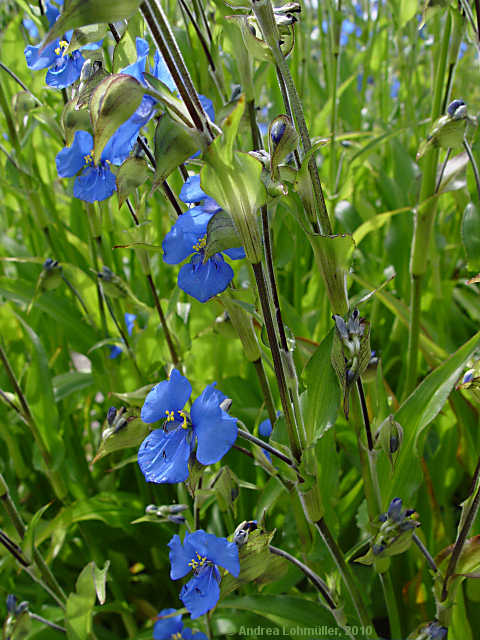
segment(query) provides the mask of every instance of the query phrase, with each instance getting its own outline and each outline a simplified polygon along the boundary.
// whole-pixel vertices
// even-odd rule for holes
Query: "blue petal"
[[[46,9],[45,13],[50,27],[55,23],[60,14],[59,9],[50,3],[48,1],[46,4]]]
[[[240,570],[238,546],[233,542],[229,542],[226,538],[216,536],[202,530],[198,530],[189,535],[189,543],[201,557],[204,557],[211,562],[224,568],[237,578]]]
[[[140,82],[144,84],[143,76],[149,51],[149,45],[144,39],[137,37],[136,42],[137,58],[136,62],[129,65],[120,71],[120,73],[130,75],[134,77]]]
[[[24,26],[28,33],[30,38],[33,40],[37,39],[39,36],[39,32],[37,27],[34,21],[30,18],[25,18],[22,22],[23,26]]]
[[[219,585],[220,577],[218,571],[215,567],[210,565],[204,568],[186,584],[182,588],[180,594],[180,598],[190,613],[192,619],[197,618],[216,606],[220,595],[220,589]]]
[[[162,620],[159,620],[154,624],[153,635],[154,640],[170,640],[173,635],[182,632],[183,626],[181,613],[179,615]],[[159,612],[158,616],[167,615],[173,613],[177,610],[171,608],[169,609],[165,609]]]
[[[211,121],[214,122],[215,120],[215,114],[214,110],[213,103],[210,99],[200,94],[199,97],[200,102],[204,110],[207,114]]]
[[[145,95],[136,111],[122,124],[109,140],[102,154],[102,159],[107,160],[116,165],[120,165],[127,158],[131,151],[143,126],[145,126],[154,114],[156,101],[149,96]]]
[[[208,224],[213,214],[205,213],[202,206],[196,206],[180,215],[172,228],[167,234],[162,242],[162,246],[164,253],[163,260],[168,264],[177,264],[184,261],[190,255],[195,252],[194,245],[206,234]]]
[[[59,46],[60,39],[58,39],[45,47],[40,53],[41,45],[35,46],[30,45],[25,48],[24,52],[28,68],[34,70],[40,70],[48,67],[52,65],[58,57],[54,50]]]
[[[86,50],[88,51],[97,50],[103,46],[103,40],[101,40],[96,42],[92,42],[82,46],[80,50]]]
[[[52,67],[49,70],[46,75],[46,84],[51,87],[59,89],[62,89],[67,87],[74,83],[80,76],[83,65],[85,60],[79,51],[74,51],[71,55],[63,56],[59,56]]]
[[[166,417],[166,411],[179,411],[184,407],[191,393],[192,389],[190,382],[176,369],[173,369],[169,379],[163,381],[154,386],[147,396],[141,411],[141,418],[144,423],[153,423]]]
[[[200,175],[195,175],[189,177],[183,185],[181,189],[179,197],[185,203],[190,203],[199,202],[206,198],[207,196],[200,186]]]
[[[234,274],[232,268],[224,260],[221,254],[215,254],[203,264],[203,258],[201,254],[195,254],[189,263],[183,266],[180,270],[178,277],[178,286],[184,291],[201,302],[205,302],[222,292],[226,289],[233,278]]]
[[[56,157],[56,166],[59,177],[72,177],[85,166],[85,156],[89,154],[92,150],[93,144],[93,140],[90,133],[83,131],[76,131],[73,142],[70,147],[66,147],[59,152]]]
[[[197,549],[195,544],[195,534],[199,533],[194,531],[194,535],[187,532],[184,538],[183,545],[178,534],[174,535],[168,544],[169,548],[170,548],[169,557],[171,565],[170,576],[171,580],[176,580],[185,576],[192,571],[191,563],[192,559],[197,559],[196,553]],[[193,540],[191,539],[193,535]]]
[[[194,401],[191,411],[191,418],[194,432],[198,442],[196,457],[201,464],[206,465],[219,461],[231,447],[237,438],[237,420],[221,409],[219,405],[224,396],[215,387],[216,382],[207,386],[199,397]]]
[[[138,452],[138,463],[147,482],[162,483],[177,483],[186,481],[189,475],[188,462],[192,447],[189,430],[179,427],[173,431],[167,432],[162,429],[157,429],[151,432],[142,443]]]
[[[125,326],[126,324],[128,334],[131,336],[133,331],[135,321],[137,317],[135,314],[125,313],[124,317],[125,321]]]
[[[122,348],[117,345],[113,345],[110,347],[110,351],[109,358],[114,359],[118,357],[122,352]]]
[[[234,260],[241,259],[245,258],[246,255],[244,250],[243,247],[238,247],[240,248],[235,248],[227,249],[223,251],[228,257]]]
[[[273,429],[270,419],[265,419],[267,420],[262,421],[259,426],[259,435],[266,438],[270,437],[271,433],[272,433]]]
[[[165,62],[162,55],[156,50],[154,58],[154,64],[153,75],[167,86],[172,92],[176,91],[176,87],[175,83]]]
[[[73,193],[76,198],[89,202],[101,201],[106,199],[112,195],[116,190],[116,179],[114,175],[110,170],[108,166],[89,166],[84,169],[81,175],[75,179]]]

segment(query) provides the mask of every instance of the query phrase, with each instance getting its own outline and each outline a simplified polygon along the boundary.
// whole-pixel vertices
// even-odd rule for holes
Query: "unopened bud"
[[[117,409],[114,407],[110,407],[107,414],[107,422],[111,427],[115,419],[117,413]]]
[[[404,432],[402,426],[395,420],[393,415],[390,415],[379,427],[375,435],[375,446],[382,449],[388,457],[392,466],[398,453],[403,440],[403,436]]]

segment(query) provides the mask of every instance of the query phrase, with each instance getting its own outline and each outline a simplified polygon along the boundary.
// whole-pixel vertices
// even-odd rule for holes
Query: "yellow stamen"
[[[204,566],[207,561],[207,557],[202,557],[197,551],[196,553],[198,560],[192,559],[188,564],[188,566],[191,566],[194,571],[203,566]]]
[[[166,422],[174,421],[175,418],[174,417],[175,412],[174,411],[170,411],[166,410],[166,416],[167,414]]]
[[[59,46],[55,49],[55,54],[64,56],[66,51],[68,48],[69,44],[67,41],[63,40],[59,42]]]
[[[193,244],[193,248],[195,251],[199,251],[206,247],[207,241],[207,235],[205,234],[194,246]]]
[[[182,423],[181,428],[186,429],[188,428],[187,417],[184,411],[179,411],[180,416],[183,418],[183,422]]]
[[[171,635],[171,639],[174,640],[182,640],[182,634],[179,632],[176,633]]]
[[[92,150],[90,153],[84,156],[84,159],[87,165],[89,164],[93,164],[94,161],[93,152]]]

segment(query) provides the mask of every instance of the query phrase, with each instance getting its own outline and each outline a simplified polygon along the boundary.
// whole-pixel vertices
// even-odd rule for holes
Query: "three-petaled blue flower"
[[[73,177],[83,169],[82,173],[75,178],[73,193],[76,198],[90,202],[101,201],[111,196],[116,189],[116,179],[109,166],[110,158],[106,149],[103,151],[99,165],[95,167],[92,156],[93,140],[91,134],[85,131],[76,131],[71,147],[66,147],[59,152],[56,157],[57,172],[60,177]]]
[[[177,369],[173,369],[170,378],[157,384],[148,394],[141,411],[141,418],[146,424],[164,420],[163,428],[156,429],[147,436],[141,445],[138,454],[138,463],[147,481],[157,483],[174,483],[186,481],[189,475],[188,464],[190,456],[197,440],[196,458],[201,464],[208,465],[217,462],[229,451],[237,437],[237,419],[228,415],[220,406],[226,396],[215,388],[216,383],[208,385],[194,402],[189,416],[183,409],[191,394],[192,388],[190,383]]]
[[[179,614],[179,615],[156,621],[153,631],[153,640],[207,640],[207,636],[202,632],[194,632],[189,628],[185,628],[181,619],[183,615]],[[157,615],[164,616],[174,613],[176,609],[164,609]]]
[[[219,538],[202,530],[197,530],[191,534],[186,533],[182,544],[177,534],[169,541],[171,569],[170,576],[173,581],[186,576],[192,569],[195,575],[181,589],[180,598],[191,615],[192,619],[199,617],[216,606],[220,593],[220,583],[221,577],[217,566],[222,567],[234,576],[238,577],[240,570],[238,547],[234,542],[228,542],[226,538]]]
[[[68,54],[65,53],[68,48],[72,31],[65,33],[62,39],[57,39],[42,49],[42,44],[36,46],[28,45],[24,51],[28,68],[34,70],[48,69],[46,76],[46,84],[51,87],[61,89],[68,87],[76,81],[79,77],[85,60],[79,50],[74,51]],[[47,3],[46,8],[46,14],[50,28],[60,15],[58,9],[52,3]],[[100,47],[102,42],[85,45],[82,49],[95,49]]]
[[[201,302],[205,302],[225,290],[233,278],[233,271],[220,252],[205,260],[204,249],[206,242],[207,227],[210,219],[222,208],[200,188],[200,176],[192,176],[184,184],[180,193],[180,199],[186,203],[203,203],[193,207],[180,215],[172,228],[161,243],[164,253],[163,260],[169,264],[178,264],[193,254],[190,261],[180,269],[178,277],[178,285],[181,289]],[[234,260],[246,257],[243,248],[233,248],[223,251],[227,256]]]

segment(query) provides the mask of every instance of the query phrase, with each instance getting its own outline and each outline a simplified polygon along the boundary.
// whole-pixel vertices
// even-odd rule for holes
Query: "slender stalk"
[[[176,351],[170,331],[167,324],[166,318],[163,312],[161,305],[151,274],[147,274],[146,277],[153,296],[155,305],[162,327],[165,336],[172,360],[172,361],[175,366],[179,366],[180,360]]]
[[[43,617],[29,611],[29,615],[31,619],[38,621],[55,630],[63,633],[67,633],[67,629],[50,621],[44,618]]]
[[[116,315],[110,300],[108,296],[103,292],[104,299],[108,310],[113,321],[121,338],[127,349],[128,354],[131,359],[140,382],[142,381],[142,376],[137,364],[135,356],[129,342],[127,335],[124,331],[117,319]]]
[[[277,340],[274,323],[270,307],[264,272],[261,263],[257,263],[252,265],[256,281],[269,342],[272,354],[282,407],[285,415],[290,444],[294,458],[298,461],[301,457],[301,450],[300,441],[292,410],[292,406],[289,397],[287,384],[282,359]]]
[[[170,72],[180,95],[189,113],[193,123],[198,130],[206,134],[211,142],[213,135],[207,117],[204,111],[184,61],[162,8],[156,0],[148,0],[140,5],[140,9],[144,17],[153,39],[161,53]]]
[[[480,506],[480,486],[479,486],[466,516],[462,527],[459,533],[453,549],[445,575],[440,600],[443,601],[447,598],[448,592],[448,581],[455,571],[456,566],[471,527],[477,516]],[[480,459],[477,465],[472,483],[473,488],[478,484],[478,480],[480,473]]]
[[[41,106],[43,104],[40,99],[37,98],[31,91],[21,80],[15,73],[4,64],[0,60],[0,68],[10,75],[11,78],[25,91],[37,102],[37,104]]]
[[[301,570],[322,595],[326,602],[328,607],[332,610],[337,609],[338,606],[326,583],[310,568],[295,557],[287,552],[272,545],[269,545],[269,549],[273,554],[284,558]]]
[[[72,292],[80,304],[82,308],[89,323],[94,327],[94,323],[91,317],[84,301],[81,295],[78,291],[68,279],[62,274],[62,278],[65,283]]]
[[[477,31],[476,33],[477,37],[477,41],[480,41],[480,0],[475,0],[475,8],[477,24]]]
[[[380,573],[379,576],[383,591],[385,603],[386,603],[390,628],[390,633],[392,638],[402,638],[402,633],[400,620],[395,593],[390,572],[389,570],[384,573]]]
[[[473,171],[475,179],[477,189],[477,193],[480,200],[480,176],[477,164],[472,151],[471,147],[466,138],[465,137],[463,144],[469,158]]]
[[[332,535],[324,519],[322,518],[314,524],[320,534],[324,543],[327,547],[339,571],[343,581],[349,593],[362,626],[374,629],[369,616],[361,594],[357,586],[349,567],[346,562],[342,552]],[[373,631],[371,638],[377,638],[377,634]]]
[[[237,435],[268,451],[283,461],[297,471],[299,471],[294,461],[274,447],[267,442],[262,440],[251,434],[247,431],[243,429],[239,429]]]
[[[359,396],[362,413],[365,429],[367,440],[368,447],[369,451],[373,451],[374,447],[372,435],[371,430],[370,421],[366,404],[365,396],[362,383],[361,378],[358,378],[357,385]]]
[[[438,568],[433,558],[414,531],[412,538],[414,542],[420,550],[433,572],[438,572]]]
[[[262,391],[263,396],[265,401],[265,405],[270,421],[273,426],[276,420],[276,415],[273,398],[270,387],[261,358],[253,362]]]
[[[423,282],[427,267],[428,252],[437,207],[436,200],[425,201],[435,192],[438,155],[438,149],[432,149],[426,152],[424,159],[424,168],[419,199],[419,206],[415,216],[415,223],[411,251],[410,268],[411,280],[409,332],[406,379],[404,395],[408,395],[414,388],[417,380],[418,358],[422,289]],[[452,23],[451,13],[447,12],[443,34],[443,39],[440,45],[440,56],[436,51],[434,54],[437,64],[435,72],[434,91],[430,117],[432,123],[438,118],[441,112],[441,105]]]
[[[33,544],[32,555],[32,559],[45,583],[51,591],[57,601],[63,607],[67,599],[66,595],[40,553],[37,548]],[[11,497],[9,488],[3,476],[0,473],[0,499],[9,518],[21,539],[23,540],[26,532],[26,528],[21,516],[17,509],[15,504]]]
[[[441,183],[451,152],[451,148],[449,148],[446,153],[444,161],[441,167],[436,185],[435,189],[435,193],[438,193]]]

